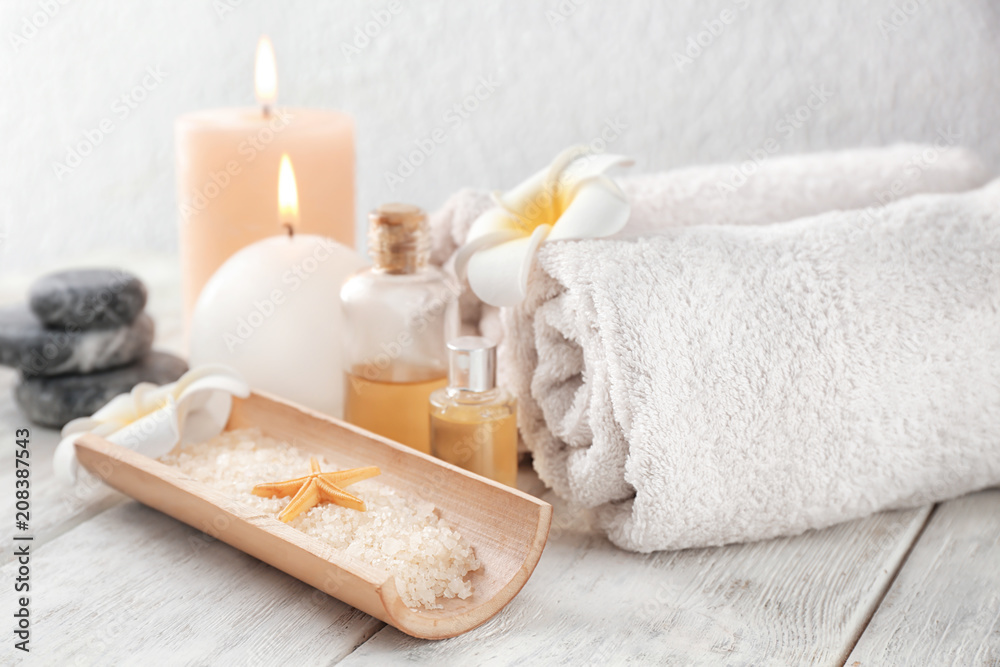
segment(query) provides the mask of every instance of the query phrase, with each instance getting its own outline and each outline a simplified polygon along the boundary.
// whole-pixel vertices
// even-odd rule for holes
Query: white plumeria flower
[[[471,226],[465,245],[458,252],[455,265],[459,276],[467,276],[472,290],[482,301],[495,306],[514,306],[524,299],[532,262],[539,246],[547,240],[595,238],[613,235],[624,227],[630,215],[630,205],[620,186],[603,174],[612,167],[632,165],[632,159],[620,155],[594,154],[585,146],[566,149],[547,167],[506,193],[494,193],[493,198],[497,205],[477,218]]]
[[[76,419],[63,426],[61,441],[53,454],[53,465],[57,477],[65,483],[76,482],[79,472],[79,463],[76,457],[75,441],[81,434],[90,433],[101,436],[113,443],[132,449],[152,458],[157,458],[166,454],[179,442],[205,440],[221,432],[229,417],[233,396],[245,398],[250,394],[250,388],[238,373],[227,366],[212,364],[191,369],[175,382],[160,386],[150,383],[139,383],[130,392],[118,395],[90,417]]]

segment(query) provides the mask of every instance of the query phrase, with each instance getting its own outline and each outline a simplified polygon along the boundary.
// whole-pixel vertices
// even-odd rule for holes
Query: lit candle
[[[295,172],[287,155],[281,157],[278,189],[279,226],[271,221],[272,236],[243,248],[230,257],[205,284],[191,318],[190,358],[192,366],[215,362],[227,364],[239,371],[253,388],[264,390],[331,415],[341,417],[343,400],[343,371],[341,334],[343,323],[338,296],[343,280],[363,267],[365,261],[353,250],[326,237],[298,233],[300,218]]]
[[[289,154],[298,169],[299,204],[303,222],[299,231],[333,238],[348,246],[354,247],[354,147],[353,120],[344,112],[276,107],[277,79],[274,54],[269,40],[264,36],[258,45],[255,74],[258,108],[207,110],[184,115],[176,122],[178,195],[180,210],[180,245],[186,321],[204,284],[223,262],[241,248],[273,234],[276,199],[273,181],[282,154]]]

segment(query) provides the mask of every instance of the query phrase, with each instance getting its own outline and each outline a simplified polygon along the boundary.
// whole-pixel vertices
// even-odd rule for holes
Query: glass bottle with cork
[[[418,207],[405,204],[384,204],[370,214],[369,251],[375,265],[356,274],[345,282],[340,294],[345,320],[345,417],[347,421],[426,453],[430,453],[427,402],[431,392],[446,385],[447,353],[445,343],[458,331],[457,286],[440,269],[429,264],[430,240],[426,214]]]
[[[516,487],[517,453],[516,400],[504,389],[496,386],[496,346],[488,339],[476,336],[464,336],[448,342],[449,358],[449,386],[433,391],[429,400],[432,454],[445,461],[512,487]]]

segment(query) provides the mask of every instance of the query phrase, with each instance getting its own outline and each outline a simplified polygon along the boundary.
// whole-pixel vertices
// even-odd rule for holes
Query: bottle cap
[[[449,352],[449,388],[477,392],[487,392],[496,386],[496,345],[489,339],[477,336],[464,336],[450,340],[447,345]]]

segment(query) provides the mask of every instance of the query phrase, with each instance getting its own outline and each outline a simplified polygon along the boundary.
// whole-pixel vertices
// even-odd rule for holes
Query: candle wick
[[[270,105],[266,104],[265,104],[263,105],[262,106],[262,114],[264,118],[269,118],[271,115],[271,110]]]
[[[283,225],[286,228],[288,235],[290,238],[294,236],[294,226],[289,222],[284,222]]]

